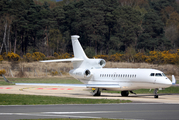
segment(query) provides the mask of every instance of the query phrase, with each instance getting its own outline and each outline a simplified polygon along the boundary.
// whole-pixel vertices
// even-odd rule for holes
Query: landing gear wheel
[[[128,96],[129,94],[129,92],[127,91],[121,91],[121,96]]]
[[[92,92],[91,92],[93,96],[100,96],[101,94],[101,92],[99,88],[92,88]]]
[[[158,98],[158,95],[154,95],[154,98]]]

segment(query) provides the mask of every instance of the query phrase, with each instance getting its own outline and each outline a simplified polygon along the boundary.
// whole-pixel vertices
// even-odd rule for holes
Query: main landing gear
[[[129,92],[129,91],[121,91],[121,96],[124,96],[125,97],[129,95]],[[130,93],[131,93],[136,95],[137,94],[132,91],[131,90]]]
[[[129,95],[129,91],[121,91],[121,96],[125,96],[125,97]]]
[[[92,90],[91,94],[94,96],[100,96],[101,94],[101,92],[99,88],[92,88]]]

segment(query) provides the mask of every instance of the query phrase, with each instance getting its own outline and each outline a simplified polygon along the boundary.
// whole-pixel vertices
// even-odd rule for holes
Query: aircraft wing
[[[72,61],[70,62],[79,61],[83,61],[83,59],[75,58],[70,58],[68,59],[59,59],[53,60],[49,60],[39,61],[42,62],[59,62]]]
[[[15,83],[15,85],[28,85],[41,86],[61,86],[74,87],[86,87],[86,85],[84,84],[60,84],[56,83],[58,84],[54,83]]]
[[[15,83],[9,81],[9,79],[8,81],[4,75],[2,75],[5,81],[6,82],[17,85],[27,85],[42,86],[60,86],[75,87],[79,87],[94,88],[120,88],[119,84],[63,84],[49,83]]]
[[[79,87],[94,88],[119,88],[121,87],[117,84],[62,84],[48,83],[15,83],[15,85],[27,85],[42,86],[60,86],[75,87]]]

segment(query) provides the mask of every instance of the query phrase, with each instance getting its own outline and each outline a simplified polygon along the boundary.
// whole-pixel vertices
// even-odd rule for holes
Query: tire
[[[91,91],[93,92],[91,92],[93,96],[100,96],[101,94],[101,92],[99,88],[94,88],[96,89]]]
[[[121,96],[128,96],[129,95],[129,91],[121,91]]]

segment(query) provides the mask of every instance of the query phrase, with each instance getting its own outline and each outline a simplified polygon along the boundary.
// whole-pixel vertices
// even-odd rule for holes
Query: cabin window
[[[156,74],[152,73],[151,72],[150,76],[154,76]]]

